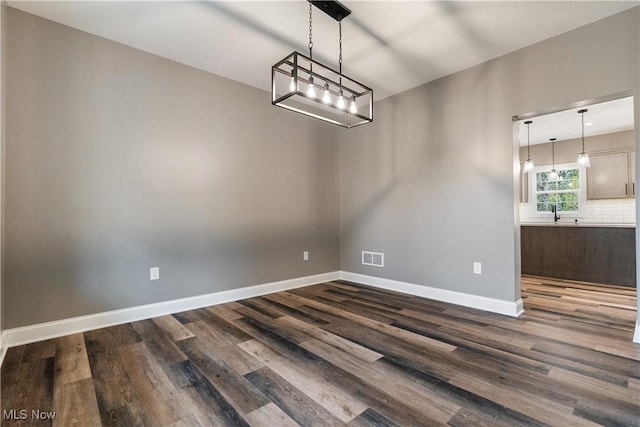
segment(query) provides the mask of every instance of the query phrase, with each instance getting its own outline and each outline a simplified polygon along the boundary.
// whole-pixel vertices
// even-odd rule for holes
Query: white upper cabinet
[[[619,151],[617,152],[595,153],[590,155],[590,160],[591,166],[587,171],[587,195],[588,199],[602,199],[625,198],[635,197],[635,156],[633,151]]]

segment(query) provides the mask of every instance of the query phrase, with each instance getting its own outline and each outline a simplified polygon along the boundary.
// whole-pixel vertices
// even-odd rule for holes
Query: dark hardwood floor
[[[540,425],[579,426],[583,425],[640,426],[640,346],[631,342],[636,314],[635,290],[523,276],[522,289],[526,313],[517,319],[344,282],[334,282],[74,335],[9,349],[2,368],[1,403],[5,419],[11,410],[28,410],[27,420],[2,420],[2,426],[34,425],[263,426],[389,426],[474,425],[491,426]],[[31,410],[56,411],[54,420],[34,420]]]

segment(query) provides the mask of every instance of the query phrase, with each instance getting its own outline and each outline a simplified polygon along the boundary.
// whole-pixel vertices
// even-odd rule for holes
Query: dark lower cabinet
[[[574,280],[625,286],[636,287],[635,228],[562,226],[521,226],[521,269],[523,274],[535,275]]]

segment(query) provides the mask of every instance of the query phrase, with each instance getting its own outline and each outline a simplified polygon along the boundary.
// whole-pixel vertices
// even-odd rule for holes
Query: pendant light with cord
[[[552,146],[552,169],[549,174],[549,180],[557,181],[559,178],[559,176],[555,168],[555,142],[558,138],[550,138],[550,139]]]
[[[530,120],[524,122],[525,125],[527,125],[527,159],[524,163],[523,169],[526,173],[534,168],[534,163],[530,155],[530,124],[534,122]]]
[[[581,126],[582,132],[582,152],[578,156],[577,161],[578,165],[583,167],[590,168],[590,161],[588,153],[585,150],[585,141],[584,132],[585,128],[584,119],[584,114],[589,110],[585,109],[582,109],[577,112],[582,115],[582,128]]]

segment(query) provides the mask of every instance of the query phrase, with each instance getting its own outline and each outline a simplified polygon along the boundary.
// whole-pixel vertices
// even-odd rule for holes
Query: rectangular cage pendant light
[[[272,104],[293,111],[341,126],[350,128],[371,122],[373,118],[373,90],[366,86],[342,74],[342,42],[340,26],[340,71],[336,71],[312,59],[311,25],[309,42],[310,56],[306,56],[296,51],[287,56],[272,67]],[[338,2],[332,1],[311,1],[309,2],[339,22],[351,12]],[[309,7],[310,19],[311,24],[311,6]]]
[[[272,104],[278,106],[341,126],[349,128],[371,122],[373,117],[373,90],[297,52],[294,52],[272,67]]]

